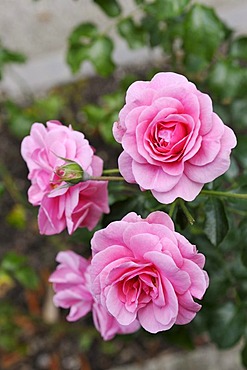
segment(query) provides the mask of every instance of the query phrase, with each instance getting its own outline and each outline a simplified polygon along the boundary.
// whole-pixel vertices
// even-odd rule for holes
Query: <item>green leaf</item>
[[[110,17],[115,17],[120,15],[121,13],[121,8],[117,1],[115,0],[93,0],[96,4],[100,6],[103,11]]]
[[[25,55],[19,52],[13,51],[4,47],[0,40],[0,79],[1,79],[3,74],[3,70],[6,64],[13,63],[22,63],[26,62],[27,59]]]
[[[129,17],[124,19],[117,25],[118,33],[125,39],[131,49],[139,48],[145,45],[145,34],[143,28],[135,24],[133,18]]]
[[[225,25],[217,16],[213,9],[200,4],[195,4],[190,10],[185,17],[184,24],[185,29],[184,32],[184,38],[183,42],[185,54],[185,64],[190,71],[199,71],[208,66],[220,45],[228,33]]]
[[[230,60],[224,60],[216,63],[210,72],[208,79],[208,84],[210,89],[215,97],[219,99],[226,104],[230,104],[234,98],[243,98],[243,96],[247,96],[247,73],[246,69],[241,67],[234,63]]]
[[[6,217],[7,222],[12,226],[18,229],[24,229],[26,226],[26,210],[24,206],[20,204],[15,204],[13,208],[11,210]]]
[[[114,46],[113,48],[113,43],[111,39],[105,36],[100,36],[102,37],[99,37],[93,42],[88,50],[88,59],[91,61],[95,68],[98,74],[104,77],[106,77],[110,75],[114,70],[115,66],[112,60],[111,56]]]
[[[235,122],[236,127],[241,128],[247,128],[247,109],[246,98],[242,99],[234,100],[230,106],[232,118],[233,125]]]
[[[241,351],[241,358],[242,364],[246,369],[247,367],[247,342],[245,342],[244,346]]]
[[[217,272],[215,271],[211,273],[208,270],[210,277],[210,282],[209,287],[203,299],[203,302],[206,303],[212,304],[217,302],[218,305],[221,300],[225,295],[229,287],[229,279],[223,267],[221,267]]]
[[[147,4],[144,9],[145,9],[146,13],[152,15],[157,19],[155,20],[164,20],[174,18],[181,15],[184,11],[186,6],[189,4],[190,0],[156,0],[151,3]]]
[[[205,226],[204,230],[206,235],[212,244],[216,246],[219,245],[226,235],[229,229],[228,221],[225,210],[224,203],[219,199],[213,197],[208,199],[207,203],[205,205],[205,209],[206,217]]]
[[[35,290],[33,289],[37,289],[39,282],[39,280],[36,273],[35,272],[31,267],[27,266],[23,266],[23,267],[16,271],[15,273],[15,277],[25,288]]]
[[[247,149],[246,151],[247,143],[247,135],[245,135],[241,134],[243,135],[238,135],[237,140],[237,145],[234,151],[234,155],[237,159],[239,163],[243,168],[247,168]]]
[[[239,228],[241,237],[240,241],[241,239],[241,258],[242,262],[247,269],[247,220],[245,219],[240,223]]]
[[[85,23],[83,23],[76,27],[72,32],[69,37],[69,44],[72,46],[78,46],[79,43],[79,46],[84,43],[90,42],[92,38],[97,36],[98,32],[97,28],[93,23],[87,22]]]
[[[209,328],[210,335],[212,340],[217,344],[220,349],[229,348],[238,342],[244,333],[245,329],[246,321],[246,313],[244,308],[237,307],[236,305],[231,302],[227,302],[226,304],[220,307],[217,311],[212,313],[212,316]]]
[[[112,73],[115,67],[112,60],[113,44],[112,40],[108,37],[102,35],[94,24],[90,23],[83,23],[74,29],[69,38],[69,42],[67,56],[67,62],[71,69],[72,73],[78,72],[82,63],[88,60],[93,64],[98,74],[105,77]]]
[[[25,256],[16,254],[15,252],[10,252],[6,254],[5,254],[3,258],[1,263],[1,267],[6,271],[10,272],[14,272],[17,270],[27,262],[27,258]]]
[[[236,38],[232,43],[229,50],[229,55],[234,58],[239,59],[243,61],[247,61],[247,37],[238,37],[240,38]]]
[[[14,252],[8,252],[4,257],[2,261],[1,266],[2,270],[11,273],[13,277],[21,283],[25,288],[32,289],[36,289],[38,285],[38,278],[33,268],[28,265],[28,261],[26,257],[22,255],[19,255]]]

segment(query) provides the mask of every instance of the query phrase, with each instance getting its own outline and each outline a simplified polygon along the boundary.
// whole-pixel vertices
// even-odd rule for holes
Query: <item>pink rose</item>
[[[28,166],[29,172],[28,178],[32,181],[28,193],[29,201],[35,206],[40,205],[38,219],[39,229],[41,234],[51,235],[62,232],[66,227],[70,235],[79,227],[87,227],[90,231],[96,226],[102,214],[109,212],[107,188],[107,182],[99,181],[87,181],[70,186],[60,179],[56,173],[58,168],[66,163],[64,158],[74,161],[89,175],[100,176],[102,172],[103,162],[98,156],[94,155],[93,150],[82,133],[75,131],[70,127],[63,126],[59,121],[49,121],[46,128],[41,122],[33,124],[30,135],[24,138],[21,147],[21,153]]]
[[[174,231],[174,225],[169,216],[163,212],[153,212],[146,219],[142,219],[134,213],[130,213],[120,221],[113,222],[104,229],[95,232],[92,241],[93,256],[91,266],[92,289],[96,300],[122,325],[129,325],[137,319],[142,327],[152,333],[167,330],[175,324],[188,324],[200,309],[201,305],[195,302],[194,298],[202,299],[208,284],[208,275],[203,269],[205,259],[203,255],[197,252],[196,247],[192,245],[181,235]]]
[[[94,323],[97,329],[105,340],[110,340],[117,334],[123,334],[132,333],[139,329],[140,324],[136,321],[127,326],[120,325],[113,316],[108,313],[99,303],[95,302],[94,298],[91,292],[90,269],[90,261],[71,251],[65,251],[63,252],[59,252],[56,259],[59,264],[54,272],[50,276],[49,281],[53,283],[53,287],[56,293],[54,296],[54,304],[58,307],[70,309],[69,315],[67,317],[67,321],[75,321],[85,316],[88,312],[92,311]]]
[[[200,92],[193,83],[189,82],[184,76],[174,73],[157,73],[150,82],[139,81],[132,84],[129,88],[126,95],[126,102],[119,115],[119,121],[114,124],[113,133],[116,140],[122,144],[124,150],[119,158],[119,170],[127,182],[139,184],[142,190],[150,190],[155,198],[162,203],[172,203],[178,196],[190,202],[198,195],[204,184],[209,182],[226,172],[230,164],[230,151],[236,144],[236,139],[232,130],[223,124],[218,115],[212,111],[212,102],[209,96]]]
[[[71,309],[66,319],[69,321],[75,321],[86,315],[87,313],[91,311],[93,303],[93,298],[90,289],[90,277],[88,272],[88,268],[91,262],[71,251],[64,251],[58,253],[56,260],[59,264],[54,272],[50,275],[49,281],[53,283],[53,287],[56,293],[53,299],[55,306],[67,309]]]

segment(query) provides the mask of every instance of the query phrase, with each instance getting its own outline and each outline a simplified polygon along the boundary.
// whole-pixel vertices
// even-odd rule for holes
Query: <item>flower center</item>
[[[149,302],[154,299],[158,296],[159,281],[158,280],[157,273],[151,269],[145,269],[145,271],[141,272],[137,275],[133,277],[133,275],[128,278],[124,279],[118,287],[122,302],[124,302],[125,306],[128,311],[133,312],[138,308],[143,307]]]

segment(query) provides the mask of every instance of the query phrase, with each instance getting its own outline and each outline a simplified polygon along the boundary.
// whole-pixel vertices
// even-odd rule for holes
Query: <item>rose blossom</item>
[[[126,95],[126,103],[119,114],[119,121],[114,123],[113,132],[115,139],[122,144],[124,150],[119,158],[119,170],[127,182],[139,184],[142,190],[150,190],[155,198],[162,203],[172,203],[178,196],[190,202],[198,195],[204,184],[209,182],[226,172],[230,164],[230,151],[236,144],[236,139],[234,133],[229,127],[225,126],[219,117],[212,109],[212,102],[209,96],[199,91],[194,84],[188,81],[184,76],[174,73],[157,73],[150,81],[136,81],[129,88]]]
[[[124,334],[131,333],[139,329],[139,323],[136,321],[127,326],[120,325],[113,316],[108,313],[99,303],[95,302],[91,292],[90,277],[90,261],[71,251],[65,251],[63,252],[59,252],[56,259],[59,264],[54,272],[50,276],[49,281],[53,283],[53,287],[56,293],[54,296],[54,303],[57,307],[70,308],[70,311],[67,317],[67,321],[75,321],[85,316],[88,312],[92,311],[94,323],[97,329],[105,340],[112,339],[117,334]]]
[[[196,247],[174,230],[173,222],[165,212],[153,212],[145,220],[132,211],[120,221],[113,222],[104,229],[95,232],[91,242],[93,255],[91,266],[92,288],[96,300],[112,314],[121,325],[131,325],[137,318],[143,328],[152,333],[167,330],[175,324],[188,324],[200,309],[201,305],[195,302],[193,298],[202,299],[208,284],[208,275],[203,269],[205,259],[203,255],[197,252]]]
[[[31,180],[31,185],[28,191],[28,197],[30,202],[35,206],[40,205],[38,220],[40,233],[48,235],[59,233],[67,227],[69,234],[73,233],[78,227],[87,227],[90,231],[95,227],[103,212],[109,213],[107,187],[107,182],[99,181],[85,181],[69,187],[57,174],[62,172],[57,170],[66,163],[65,158],[77,163],[81,169],[89,175],[100,176],[102,172],[103,162],[98,156],[94,155],[93,150],[82,133],[73,130],[70,125],[68,128],[57,121],[49,121],[46,128],[42,123],[34,123],[31,129],[30,136],[25,137],[21,146],[21,153],[28,166],[29,172],[28,178]]]

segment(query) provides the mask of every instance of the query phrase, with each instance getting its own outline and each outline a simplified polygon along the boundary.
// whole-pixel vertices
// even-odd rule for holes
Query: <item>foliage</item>
[[[19,52],[13,51],[5,47],[4,46],[1,42],[1,39],[0,41],[0,80],[2,79],[5,66],[8,64],[13,63],[24,63],[26,60],[26,56],[23,54]]]
[[[212,8],[186,0],[135,0],[136,9],[125,16],[118,0],[94,1],[95,5],[101,9],[105,15],[112,18],[114,31],[125,41],[128,48],[132,49],[149,48],[151,54],[157,47],[163,54],[162,64],[167,69],[183,74],[196,83],[201,90],[209,93],[213,100],[215,110],[229,126],[233,127],[238,137],[238,144],[233,153],[231,167],[227,173],[208,185],[196,200],[184,205],[178,202],[172,207],[159,204],[148,192],[140,193],[133,185],[110,185],[111,195],[111,213],[103,217],[101,223],[103,227],[113,220],[118,220],[128,212],[133,210],[145,217],[152,210],[163,210],[172,214],[177,230],[181,232],[205,254],[207,260],[206,267],[210,277],[210,285],[203,302],[203,309],[189,328],[175,329],[165,334],[170,342],[193,347],[196,336],[206,333],[219,348],[230,348],[242,339],[243,346],[241,354],[243,364],[247,369],[247,319],[246,314],[247,294],[247,202],[236,197],[228,197],[222,193],[247,194],[247,103],[247,36],[237,36],[219,17]],[[84,62],[89,61],[93,66],[97,74],[107,79],[117,68],[113,55],[115,44],[109,30],[101,30],[93,22],[79,24],[71,33],[68,42],[67,62],[73,73],[78,72]],[[138,74],[124,78],[117,90],[102,96],[99,104],[87,104],[81,108],[86,124],[96,130],[104,145],[104,150],[116,154],[118,150],[111,134],[111,127],[122,107],[127,86],[136,78]],[[9,130],[20,139],[27,133],[33,121],[44,121],[49,117],[59,116],[59,108],[63,103],[60,96],[50,96],[24,109],[9,101],[5,105],[9,121]],[[0,282],[4,281],[11,285],[13,280],[17,280],[30,289],[36,278],[26,259],[11,253],[4,257],[0,266]],[[0,46],[0,75],[8,62],[24,62],[24,57],[20,54],[11,52]],[[81,242],[82,231],[77,231],[71,240],[74,247]],[[91,345],[91,335],[89,343],[85,337],[82,346]],[[84,240],[89,240],[92,235],[83,230],[86,235]],[[0,311],[0,321],[5,316]],[[146,76],[151,73],[147,67]],[[80,128],[83,132],[83,123]]]

